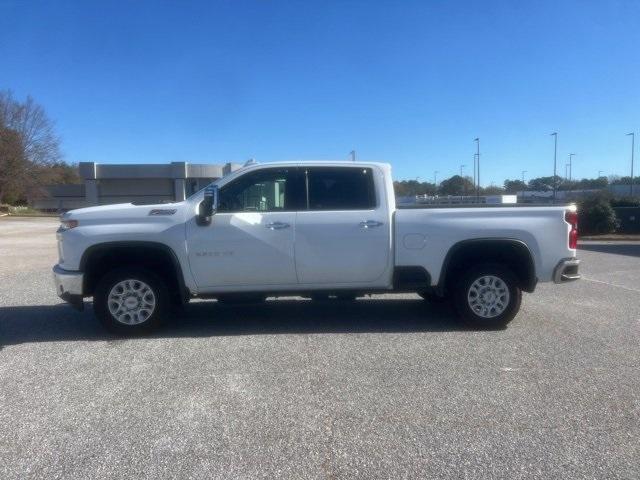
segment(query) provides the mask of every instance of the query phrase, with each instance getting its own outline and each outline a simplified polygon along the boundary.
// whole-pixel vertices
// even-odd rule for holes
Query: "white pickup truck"
[[[317,299],[351,300],[369,293],[414,292],[431,301],[448,298],[461,318],[480,327],[505,325],[519,312],[522,291],[533,292],[538,281],[560,283],[578,279],[576,206],[514,207],[493,206],[396,208],[390,165],[377,163],[327,162],[250,164],[221,179],[182,202],[152,205],[117,204],[79,209],[63,214],[57,235],[60,260],[53,270],[58,295],[80,309],[86,297],[92,297],[95,314],[111,330],[122,333],[147,331],[161,323],[173,305],[185,304],[192,298],[215,298],[221,301],[260,301],[269,296],[299,295]]]

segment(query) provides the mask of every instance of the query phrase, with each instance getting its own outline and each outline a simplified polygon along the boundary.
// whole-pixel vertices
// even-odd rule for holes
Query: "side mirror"
[[[218,206],[218,195],[219,189],[217,185],[210,185],[205,188],[203,201],[199,205],[196,220],[197,224],[201,226],[210,225],[212,216],[216,213]]]

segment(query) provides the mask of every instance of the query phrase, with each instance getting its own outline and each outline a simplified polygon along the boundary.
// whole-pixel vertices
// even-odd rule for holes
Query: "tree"
[[[583,179],[578,182],[578,188],[583,189],[602,189],[607,187],[609,183],[608,178],[604,176],[598,178],[592,179]]]
[[[609,199],[606,195],[597,194],[587,198],[580,202],[578,206],[578,222],[580,231],[585,234],[607,234],[615,231],[618,226],[618,221]]]
[[[466,194],[470,195],[474,193],[475,189],[472,180],[468,177],[463,177],[459,175],[455,175],[442,181],[439,186],[439,193],[442,195],[462,195]]]
[[[616,185],[630,185],[631,183],[631,177],[629,176],[616,177],[618,176],[612,178],[611,184]],[[634,178],[634,185],[638,180]]]
[[[436,191],[436,187],[433,183],[425,182],[419,182],[416,180],[405,180],[401,181],[394,181],[394,188],[396,196],[408,196],[423,195],[425,194],[430,195],[434,195]]]
[[[21,196],[23,177],[22,173],[26,168],[26,163],[21,143],[19,134],[12,130],[0,126],[0,203],[4,202],[13,203]]]
[[[504,181],[504,188],[507,193],[511,193],[513,194],[527,190],[527,184],[521,180],[510,180],[508,179]]]
[[[530,180],[528,185],[530,190],[539,191],[548,191],[553,190],[554,180],[555,177],[555,185],[558,186],[562,183],[562,178],[558,176],[549,176],[545,177],[541,177],[535,178]]]
[[[505,193],[505,190],[501,187],[493,185],[490,185],[490,186],[482,188],[480,192],[484,195],[501,195]]]
[[[41,187],[49,174],[52,167],[57,167],[59,172],[62,163],[58,139],[54,132],[53,124],[44,111],[30,96],[22,103],[14,99],[11,91],[0,91],[0,201],[13,201],[24,200],[28,194],[32,193]]]

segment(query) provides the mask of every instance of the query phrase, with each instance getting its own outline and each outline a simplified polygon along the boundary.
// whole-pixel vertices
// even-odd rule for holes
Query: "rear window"
[[[373,209],[376,205],[375,192],[372,172],[371,168],[327,168],[311,168],[307,170],[309,210],[360,210]]]

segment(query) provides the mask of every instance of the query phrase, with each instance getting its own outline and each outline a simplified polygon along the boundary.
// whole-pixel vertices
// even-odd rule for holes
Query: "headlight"
[[[61,223],[58,231],[60,232],[69,230],[78,226],[78,220],[61,220]]]

